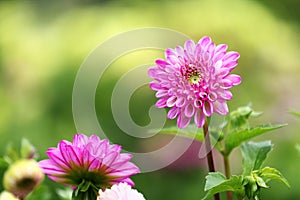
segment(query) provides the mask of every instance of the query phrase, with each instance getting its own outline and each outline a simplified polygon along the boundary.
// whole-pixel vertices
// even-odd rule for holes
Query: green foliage
[[[262,164],[266,158],[268,153],[272,150],[272,145],[270,141],[265,141],[261,142],[253,142],[243,143],[241,148],[243,160],[243,174],[246,175],[250,175],[251,173],[251,171],[260,169],[260,168]]]
[[[47,186],[43,185],[42,185],[36,189],[30,194],[26,197],[26,200],[52,200],[53,198],[51,192]]]
[[[262,168],[263,163],[267,157],[267,155],[272,149],[272,145],[270,141],[264,141],[262,142],[253,142],[243,143],[241,148],[243,160],[243,175],[237,176],[233,176],[232,175],[230,179],[226,179],[225,175],[219,172],[211,173],[206,177],[205,191],[207,191],[207,193],[203,199],[203,200],[217,193],[228,191],[234,192],[239,199],[243,199],[246,197],[251,200],[256,200],[260,199],[260,190],[263,188],[270,188],[267,184],[270,180],[274,180],[280,182],[289,187],[289,183],[278,170],[274,168],[266,167]]]
[[[271,125],[261,126],[253,128],[240,129],[236,129],[230,132],[226,135],[225,145],[227,154],[230,154],[233,149],[237,147],[243,142],[255,137],[273,130],[275,130],[283,127],[287,125],[284,124],[282,125]]]
[[[85,200],[96,199],[97,197],[98,188],[97,187],[93,185],[93,183],[89,181],[83,180],[73,192],[72,195],[72,200]]]
[[[264,167],[263,169],[255,171],[253,172],[256,174],[260,177],[266,180],[266,182],[271,181],[269,180],[274,180],[279,182],[282,183],[288,187],[291,187],[286,179],[277,169],[269,167]]]
[[[8,169],[9,165],[3,158],[0,158],[0,181],[1,179],[0,184],[0,191],[4,190],[3,186],[3,182],[2,182],[5,171]]]
[[[270,188],[267,184],[269,181],[274,180],[279,182],[282,183],[288,187],[290,187],[288,182],[278,170],[274,168],[266,167],[265,168],[257,170],[252,171],[250,175],[244,177],[243,183],[245,190],[245,194],[248,198],[249,199],[256,199],[254,200],[260,199],[260,190],[263,188]]]
[[[300,113],[295,111],[291,111],[289,112],[295,116],[300,118]]]
[[[226,155],[229,155],[233,149],[241,145],[241,143],[260,135],[268,132],[274,130],[278,129],[282,127],[286,126],[286,124],[276,125],[260,125],[256,127],[251,127],[249,122],[249,118],[252,117],[258,117],[263,113],[254,111],[248,104],[248,106],[240,107],[236,110],[233,111],[228,115],[227,120],[224,124],[224,130],[226,131],[225,136],[225,149],[223,153]]]
[[[25,138],[23,138],[21,142],[21,147],[20,152],[21,158],[30,159],[32,158],[37,159],[36,150],[34,146]]]
[[[226,179],[225,175],[219,172],[212,172],[214,173],[209,173],[206,177],[205,191],[208,191],[206,195],[201,199],[204,200],[212,196],[217,193],[228,191],[232,191],[238,196],[243,196],[244,192],[243,184],[243,180],[242,176],[231,176],[231,178],[230,179]]]

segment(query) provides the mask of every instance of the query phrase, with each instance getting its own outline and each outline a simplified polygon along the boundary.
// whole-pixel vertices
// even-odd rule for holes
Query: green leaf
[[[3,177],[6,170],[8,169],[9,165],[3,158],[0,158],[0,180],[3,180]],[[3,185],[3,181],[0,181],[0,191],[4,190]]]
[[[19,159],[20,159],[20,155],[19,154],[14,148],[12,144],[11,143],[9,144],[8,145],[6,149],[6,153],[4,157],[5,160],[9,163],[11,163]]]
[[[228,191],[232,191],[238,195],[239,196],[243,196],[244,194],[243,180],[242,176],[233,176],[228,180],[222,173],[218,172],[210,172],[206,177],[205,191],[208,191],[204,197],[201,199],[204,200],[212,196],[217,193]]]
[[[249,117],[257,117],[261,115],[263,113],[254,111],[251,107],[251,105],[247,105],[247,106],[240,107],[237,109],[231,112],[230,113],[228,116],[229,127],[231,130],[236,129],[244,129],[249,128],[249,123],[248,121]]]
[[[238,147],[241,143],[246,141],[250,139],[265,133],[270,131],[278,129],[283,127],[287,125],[285,124],[281,124],[283,125],[271,125],[261,126],[249,129],[245,129],[239,130],[241,129],[235,129],[228,133],[227,134],[225,140],[225,146],[227,155],[229,155],[234,148]]]
[[[260,169],[262,164],[266,158],[268,153],[272,150],[272,145],[270,141],[265,141],[261,142],[253,142],[243,143],[241,148],[243,160],[243,174],[246,175],[250,175],[252,171]]]
[[[210,172],[206,177],[206,182],[204,191],[206,191],[218,185],[227,180],[224,174],[223,174],[219,172]]]
[[[296,144],[295,146],[296,150],[300,153],[300,144]]]
[[[295,111],[288,111],[295,116],[300,118],[300,113]]]
[[[21,142],[21,157],[27,159],[35,158],[36,160],[36,150],[35,148],[27,139],[23,138]]]
[[[26,198],[26,200],[52,200],[53,198],[51,194],[51,192],[48,187],[47,187],[43,185],[40,186],[34,190],[33,191],[33,192],[29,194]]]
[[[277,169],[269,167],[265,167],[257,172],[258,176],[260,176],[262,178],[268,180],[266,181],[273,180],[274,180],[282,183],[288,187],[290,187],[290,186],[287,180]]]
[[[187,128],[181,129],[180,130],[177,126],[167,127],[160,130],[159,131],[160,134],[180,135],[181,136],[186,137],[200,141],[202,141],[204,140],[203,131],[202,129],[197,127],[193,124],[191,124],[186,127]],[[151,130],[151,132],[158,132],[158,130]]]

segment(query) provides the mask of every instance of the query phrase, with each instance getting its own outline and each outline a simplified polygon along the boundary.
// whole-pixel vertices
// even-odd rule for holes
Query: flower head
[[[32,159],[24,159],[14,162],[16,163],[11,164],[7,171],[5,172],[3,180],[3,184],[5,189],[13,194],[17,197],[23,199],[31,192],[43,181],[44,177],[44,175],[41,169],[36,161]]]
[[[174,49],[167,49],[165,53],[166,60],[156,59],[156,65],[148,70],[148,75],[156,80],[150,83],[150,88],[156,91],[156,97],[160,99],[156,103],[157,108],[171,108],[168,113],[168,118],[173,119],[177,117],[177,123],[179,128],[185,128],[193,117],[195,124],[201,128],[204,124],[206,116],[211,116],[213,112],[223,115],[228,114],[228,109],[226,101],[232,99],[232,94],[228,89],[241,83],[241,79],[239,75],[230,74],[237,64],[237,60],[240,55],[236,52],[226,52],[228,46],[224,44],[216,46],[209,37],[202,37],[196,45],[191,39],[185,43],[184,48],[178,46]]]
[[[39,164],[42,168],[45,174],[47,174],[49,178],[57,182],[77,187],[77,186],[88,183],[98,188],[104,188],[120,182],[125,182],[130,185],[134,185],[129,176],[139,173],[139,168],[129,161],[132,157],[132,154],[120,153],[122,147],[118,145],[110,145],[108,139],[100,140],[98,136],[93,135],[89,137],[82,134],[76,134],[73,139],[73,143],[65,140],[60,141],[57,148],[49,148],[47,152],[49,159],[47,160],[40,161]]]
[[[99,190],[99,195],[97,200],[145,200],[144,196],[136,190],[131,188],[127,183],[120,183],[115,185],[114,185],[110,188],[112,189],[105,189],[105,191],[101,190]]]

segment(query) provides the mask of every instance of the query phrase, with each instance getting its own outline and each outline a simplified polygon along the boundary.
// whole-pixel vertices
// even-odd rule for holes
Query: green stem
[[[225,154],[223,155],[224,163],[225,171],[225,175],[227,179],[230,179],[231,174],[230,171],[230,167],[229,156]],[[232,193],[231,191],[227,191],[226,193],[227,197],[227,200],[232,200]]]
[[[211,172],[215,172],[215,169],[214,164],[212,151],[211,146],[209,133],[208,126],[208,121],[206,118],[205,123],[203,127],[203,131],[205,140],[205,146],[207,155],[206,158],[207,156],[207,161],[210,173]],[[214,199],[216,200],[220,200],[220,196],[219,193],[217,193],[214,195]]]

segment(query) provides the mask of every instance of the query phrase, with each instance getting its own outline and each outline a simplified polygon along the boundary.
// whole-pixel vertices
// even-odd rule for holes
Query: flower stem
[[[215,172],[215,169],[214,164],[212,151],[211,146],[209,133],[208,126],[208,121],[206,118],[205,123],[203,127],[203,131],[205,140],[205,146],[207,155],[206,158],[207,156],[207,161],[210,173],[211,172]],[[217,193],[214,195],[214,199],[216,200],[220,200],[220,196],[219,193]]]
[[[223,155],[224,163],[225,171],[225,175],[227,179],[230,179],[231,174],[230,171],[230,167],[229,156],[227,155]],[[228,191],[226,192],[227,198],[227,200],[232,200],[232,192]]]

